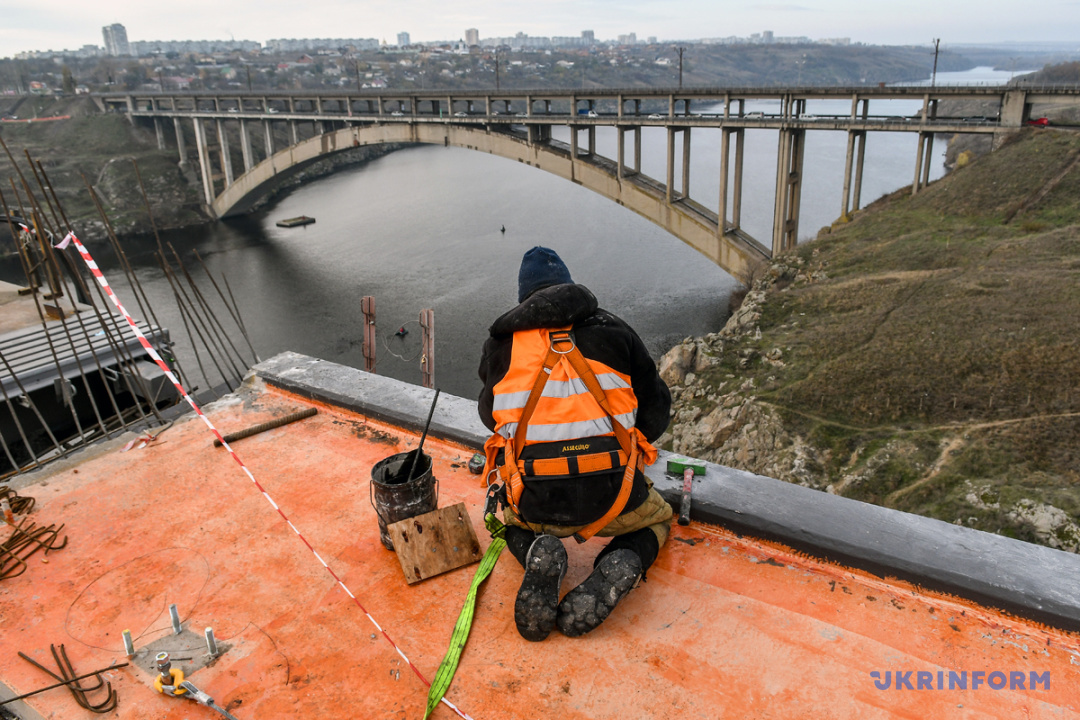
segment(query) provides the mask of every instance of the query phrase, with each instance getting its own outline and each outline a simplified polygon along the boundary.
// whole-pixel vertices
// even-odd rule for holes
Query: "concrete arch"
[[[664,186],[640,175],[618,179],[613,162],[595,156],[573,160],[568,149],[555,144],[529,143],[526,137],[506,132],[494,132],[474,125],[434,123],[390,123],[348,127],[318,135],[278,152],[239,177],[213,200],[212,209],[219,218],[245,212],[278,181],[327,156],[355,147],[391,143],[420,143],[459,147],[488,153],[527,164],[581,185],[626,207],[674,235],[737,278],[746,277],[749,269],[758,260],[768,257],[767,249],[741,232],[718,233],[716,215],[691,202],[667,203]]]

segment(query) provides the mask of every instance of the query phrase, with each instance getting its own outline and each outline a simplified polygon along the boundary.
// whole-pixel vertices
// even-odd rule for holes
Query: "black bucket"
[[[412,480],[408,479],[418,449],[386,457],[374,465],[371,472],[370,499],[377,515],[381,542],[389,551],[394,548],[386,527],[396,522],[435,510],[438,505],[438,484],[432,473],[432,460],[430,456],[421,453],[414,470]]]

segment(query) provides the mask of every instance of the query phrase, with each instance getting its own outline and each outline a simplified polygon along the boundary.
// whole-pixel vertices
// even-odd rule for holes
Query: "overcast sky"
[[[408,31],[414,41],[463,39],[465,28],[478,28],[482,37],[513,35],[519,31],[536,36],[579,35],[581,30],[592,29],[601,41],[634,31],[640,39],[655,35],[660,41],[749,34],[771,29],[777,36],[850,37],[852,41],[879,44],[927,44],[936,36],[948,43],[1020,41],[1080,41],[1080,0],[1047,0],[1035,3],[1012,0],[806,0],[791,2],[737,2],[733,0],[381,0],[179,0],[0,0],[0,58],[25,50],[76,49],[86,44],[103,45],[101,27],[118,21],[126,27],[129,40],[243,39],[261,42],[274,38],[332,37],[385,39],[394,44],[397,32]]]

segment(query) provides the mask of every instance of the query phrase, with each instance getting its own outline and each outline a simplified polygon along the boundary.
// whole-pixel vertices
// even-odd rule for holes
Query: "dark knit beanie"
[[[525,253],[523,257],[519,272],[519,286],[518,303],[522,302],[530,295],[536,291],[554,285],[572,283],[573,281],[565,264],[555,251],[541,246],[536,246]]]

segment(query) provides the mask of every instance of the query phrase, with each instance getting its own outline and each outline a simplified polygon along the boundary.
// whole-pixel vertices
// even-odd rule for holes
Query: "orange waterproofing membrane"
[[[677,527],[643,585],[632,592],[598,631],[573,640],[554,632],[543,644],[521,640],[513,623],[513,600],[523,571],[507,552],[481,593],[472,635],[448,698],[474,718],[1080,718],[1080,637],[820,561],[711,526]],[[63,643],[80,673],[124,660],[120,632],[130,627],[138,648],[170,632],[166,607],[172,602],[196,634],[211,625],[228,652],[188,678],[242,720],[285,718],[421,718],[427,689],[309,552],[198,421],[179,423],[146,448],[120,453],[121,443],[20,491],[39,500],[31,517],[40,523],[65,523],[70,545],[43,561],[35,555],[26,574],[0,584],[0,682],[18,694],[52,682],[16,655],[19,649],[48,666],[50,643]],[[475,565],[408,587],[394,554],[381,547],[368,492],[372,464],[416,445],[417,436],[338,409],[321,406],[319,416],[237,442],[236,449],[264,487],[415,665],[430,679],[439,665]],[[149,671],[132,667],[106,674],[121,697],[113,718],[215,718],[213,710],[156,694]],[[473,451],[428,438],[443,507],[464,500],[485,548],[480,481],[463,467]],[[225,433],[308,407],[312,403],[260,386],[208,407],[207,413]],[[90,717],[65,690],[53,690],[27,701],[45,718]],[[563,591],[585,578],[601,541],[568,546],[572,564]],[[967,690],[949,690],[949,671],[963,674]],[[433,716],[454,717],[444,705]]]

